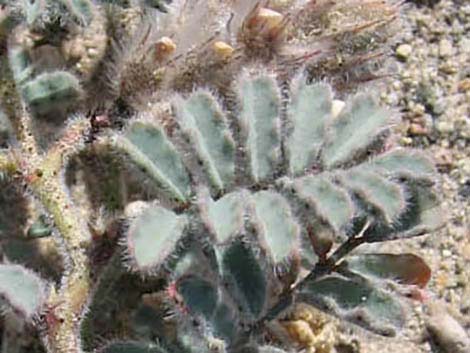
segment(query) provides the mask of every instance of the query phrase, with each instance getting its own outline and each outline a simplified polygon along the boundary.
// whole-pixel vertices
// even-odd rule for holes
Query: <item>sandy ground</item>
[[[395,49],[395,62],[397,73],[388,89],[382,96],[386,103],[402,112],[402,120],[398,127],[402,136],[400,142],[404,146],[424,148],[436,160],[439,171],[438,182],[442,197],[442,209],[447,220],[446,225],[442,230],[428,236],[380,245],[380,250],[399,253],[410,252],[417,254],[426,260],[434,272],[427,290],[427,300],[422,304],[416,301],[411,312],[409,325],[400,337],[385,339],[360,332],[360,352],[407,353],[435,352],[444,353],[470,353],[470,345],[464,347],[461,343],[470,337],[470,121],[470,0],[439,1],[434,7],[408,5],[404,11],[404,24],[406,28]]]

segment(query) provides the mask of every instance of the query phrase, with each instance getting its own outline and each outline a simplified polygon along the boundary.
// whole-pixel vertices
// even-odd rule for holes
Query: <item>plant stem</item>
[[[308,281],[314,281],[320,277],[330,273],[335,269],[340,260],[358,246],[365,242],[364,236],[363,238],[362,233],[358,236],[350,237],[347,241],[342,244],[335,250],[333,254],[329,256],[327,260],[323,262],[318,262],[306,277],[300,281],[297,285],[291,288],[281,296],[277,303],[270,308],[265,316],[260,319],[255,326],[256,331],[260,330],[265,324],[267,322],[274,319],[294,302],[296,292],[304,286]]]
[[[83,216],[70,198],[65,181],[65,167],[69,158],[79,150],[89,125],[86,119],[77,119],[68,126],[65,134],[47,153],[44,157],[37,154],[35,147],[35,141],[31,141],[31,135],[27,133],[29,124],[29,116],[24,116],[21,122],[25,133],[20,136],[23,142],[19,163],[24,169],[24,176],[30,188],[54,219],[54,224],[61,235],[56,244],[61,251],[65,265],[65,272],[58,291],[52,290],[47,301],[47,307],[53,308],[53,314],[56,319],[53,324],[49,322],[44,338],[49,351],[55,353],[82,353],[79,331],[79,324],[91,290],[90,267],[87,250],[91,242],[91,235]]]
[[[56,307],[53,312],[59,320],[55,327],[49,327],[46,340],[51,352],[64,353],[81,353],[78,324],[91,289],[89,261],[86,251],[88,244],[87,240],[89,232],[86,226],[82,221],[78,212],[68,198],[68,195],[58,178],[43,175],[40,180],[31,185],[34,192],[53,217],[55,225],[61,235],[63,248],[65,252],[66,272],[64,276],[58,293],[52,293],[48,300],[48,306]]]

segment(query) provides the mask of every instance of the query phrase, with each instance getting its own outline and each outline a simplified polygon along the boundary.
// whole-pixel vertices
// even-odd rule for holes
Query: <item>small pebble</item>
[[[333,100],[331,109],[332,115],[333,119],[334,118],[338,117],[341,112],[346,104],[344,101],[340,100]]]
[[[404,136],[400,138],[400,143],[405,146],[410,145],[412,144],[413,140],[413,139],[409,137]]]
[[[454,319],[447,311],[444,303],[436,301],[428,304],[428,308],[429,314],[426,321],[426,327],[441,349],[443,350],[442,353],[466,353],[470,352],[470,339],[467,335],[464,329],[457,320]]]
[[[448,57],[452,55],[453,53],[453,47],[452,43],[448,40],[446,39],[442,39],[439,43],[439,53],[440,57]]]
[[[442,256],[445,258],[451,257],[452,256],[452,252],[450,250],[446,249],[445,248],[442,252]]]
[[[466,179],[459,189],[458,193],[462,198],[466,199],[470,198],[470,179]],[[470,260],[470,244],[468,244],[467,247],[468,260]]]
[[[411,45],[407,44],[402,44],[398,46],[396,50],[396,55],[398,58],[406,61],[412,52],[412,48]]]
[[[470,91],[470,78],[468,78],[461,80],[458,84],[458,90],[461,92],[466,92]]]
[[[412,123],[409,127],[409,133],[413,135],[419,136],[422,135],[426,135],[428,134],[428,130],[423,126],[420,124],[416,123]]]
[[[448,172],[453,166],[454,165],[451,151],[445,148],[443,148],[438,150],[435,154],[435,161],[437,166],[441,171]]]
[[[453,124],[449,122],[445,121],[444,121],[437,123],[437,127],[436,125],[437,130],[441,133],[451,133],[454,129]]]

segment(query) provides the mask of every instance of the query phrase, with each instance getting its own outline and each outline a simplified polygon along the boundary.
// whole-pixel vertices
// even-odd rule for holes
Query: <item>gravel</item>
[[[414,303],[413,311],[409,313],[410,322],[400,337],[384,339],[361,331],[361,352],[442,353],[470,352],[470,347],[461,346],[470,338],[470,116],[470,1],[447,0],[439,2],[432,7],[408,5],[403,12],[403,24],[407,29],[398,41],[395,51],[397,74],[382,95],[383,100],[402,113],[402,120],[397,128],[401,135],[400,144],[426,150],[435,159],[439,172],[438,184],[442,198],[442,209],[447,219],[446,225],[442,230],[423,237],[380,245],[380,250],[386,252],[412,252],[424,258],[433,270],[432,280],[427,289],[427,301]]]

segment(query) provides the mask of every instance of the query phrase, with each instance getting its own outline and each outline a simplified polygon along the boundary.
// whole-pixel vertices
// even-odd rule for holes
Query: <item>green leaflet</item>
[[[189,307],[192,312],[196,314],[200,314],[209,319],[214,313],[218,300],[217,288],[212,283],[197,276],[184,276],[177,280],[177,289],[184,299],[185,305]]]
[[[208,195],[207,199],[200,204],[200,210],[202,218],[206,225],[213,234],[217,244],[225,244],[231,241],[237,236],[241,235],[244,228],[244,217],[246,212],[246,200],[250,195],[246,192],[241,191],[227,194],[215,202]]]
[[[131,222],[128,233],[127,243],[129,254],[139,269],[143,269],[154,268],[162,265],[167,258],[175,249],[176,244],[183,236],[187,221],[185,216],[179,216],[171,211],[159,206],[150,206],[139,216]]]
[[[276,81],[271,76],[265,75],[259,75],[254,78],[248,77],[244,77],[239,80],[239,98],[241,102],[241,108],[240,119],[242,124],[248,135],[246,144],[246,148],[250,163],[251,174],[255,182],[259,182],[272,178],[275,170],[280,160],[280,146],[281,142],[280,131],[280,96]]]
[[[308,176],[300,178],[294,180],[294,188],[299,198],[303,200],[313,207],[317,215],[324,220],[338,233],[352,219],[354,212],[354,206],[348,194],[345,190],[331,182],[326,175],[320,175],[316,176]]]
[[[370,276],[376,278],[394,280],[402,284],[413,285],[417,285],[423,287],[427,284],[431,276],[431,270],[425,262],[419,257],[413,254],[362,254],[347,257],[345,264],[349,270],[356,272],[364,276]]]
[[[177,288],[178,292],[182,297],[185,304],[193,314],[202,315],[207,322],[211,327],[216,336],[221,337],[229,342],[233,340],[236,332],[236,325],[237,321],[233,309],[225,303],[221,294],[215,283],[213,283],[196,275],[182,276],[177,281]]]
[[[93,16],[93,12],[92,3],[88,0],[60,0],[63,5],[65,6],[72,16],[76,19],[78,23],[82,24],[87,25],[92,21]]]
[[[43,114],[53,111],[55,109],[62,109],[67,107],[76,102],[79,98],[81,94],[80,82],[77,77],[65,71],[53,71],[53,72],[41,74],[34,78],[26,82],[21,86],[21,90],[23,98],[34,111],[38,113]]]
[[[151,178],[165,191],[177,201],[186,203],[190,193],[190,180],[182,161],[181,157],[175,147],[169,140],[161,128],[142,122],[134,122],[129,127],[123,136],[118,137],[115,144],[128,155],[134,163],[146,171]]]
[[[325,128],[327,122],[331,119],[332,99],[332,94],[331,89],[327,84],[321,83],[307,85],[305,81],[305,77],[301,76],[295,80],[291,86],[291,101],[288,107],[288,114],[289,122],[292,126],[292,131],[286,141],[286,147],[288,152],[290,172],[295,176],[303,174],[307,168],[311,167],[312,163],[318,155],[326,133]]]
[[[33,73],[33,67],[31,64],[31,60],[26,50],[18,48],[13,46],[9,51],[9,62],[16,84],[20,87],[32,77]]]
[[[278,264],[287,263],[300,253],[300,249],[299,228],[293,217],[288,202],[280,195],[271,191],[261,191],[253,195],[256,216],[258,224],[258,237],[260,238],[261,246],[265,247],[274,264]]]
[[[153,343],[131,341],[125,342],[115,342],[110,344],[103,349],[98,352],[102,353],[169,353],[167,350]]]
[[[428,180],[432,180],[436,171],[433,162],[428,158],[421,151],[405,149],[397,149],[374,158],[365,168],[371,168],[379,172],[394,176]]]
[[[388,111],[379,107],[371,96],[367,95],[358,95],[348,102],[338,117],[332,121],[328,127],[328,132],[325,144],[322,153],[322,159],[327,169],[332,169],[352,160],[358,154],[370,146],[376,139],[388,126],[391,113]]]
[[[46,285],[37,275],[19,265],[10,265],[0,264],[0,293],[12,307],[23,315],[28,319],[31,319],[34,315],[39,313],[39,311],[44,303],[46,298]]]
[[[375,288],[371,283],[364,279],[358,278],[346,278],[335,275],[330,275],[314,281],[307,281],[300,291],[298,295],[299,300],[308,304],[324,306],[333,311],[334,314],[344,319],[352,321],[373,331],[386,335],[395,335],[395,330],[402,327],[404,323],[404,315],[403,310],[400,304],[392,295]]]
[[[372,172],[362,170],[358,167],[347,171],[341,175],[341,181],[346,186],[361,197],[363,201],[373,206],[380,214],[387,224],[393,223],[406,208],[406,198],[404,188],[397,183],[386,179],[379,174]]]
[[[235,300],[240,303],[243,307],[251,316],[255,318],[260,316],[264,310],[267,303],[267,282],[265,274],[252,250],[245,244],[237,240],[227,248],[223,254],[223,273],[228,279],[232,285],[233,289],[231,292]]]
[[[374,223],[365,233],[368,242],[374,242],[419,236],[439,229],[444,223],[444,217],[443,212],[439,206],[439,199],[435,193],[427,186],[420,185],[419,183],[407,184],[409,194],[406,211],[401,214],[396,221],[394,225],[389,225],[378,223]]]
[[[212,95],[203,91],[197,91],[188,100],[177,99],[176,106],[183,130],[188,136],[196,153],[201,160],[205,171],[209,178],[211,185],[218,191],[226,189],[233,181],[235,169],[234,161],[235,155],[235,145],[224,114]]]

